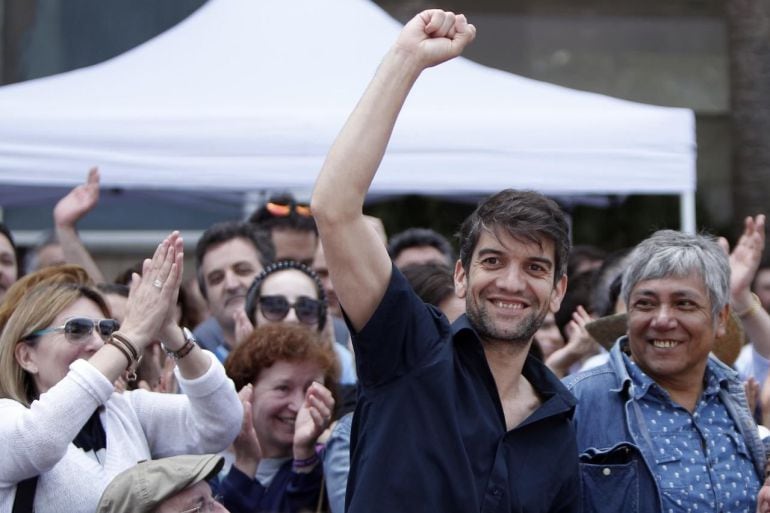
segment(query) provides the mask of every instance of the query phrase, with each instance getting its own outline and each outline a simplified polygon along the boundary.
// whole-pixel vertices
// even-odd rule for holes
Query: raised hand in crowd
[[[759,398],[759,406],[761,414],[761,424],[770,429],[770,373],[762,384],[761,384],[758,396]]]
[[[235,338],[236,346],[238,345],[251,335],[254,329],[253,325],[249,319],[244,309],[238,309],[232,314],[235,322]]]
[[[757,506],[756,513],[770,513],[770,483],[767,479],[764,484],[761,488],[758,495],[757,502]]]
[[[731,274],[730,287],[732,307],[738,312],[746,311],[753,306],[754,302],[750,287],[760,263],[765,244],[765,216],[761,214],[754,217],[747,217],[744,221],[744,231],[729,256]],[[720,243],[726,248],[726,242],[725,238],[720,238]]]
[[[576,310],[572,313],[572,318],[567,325],[565,330],[568,336],[567,344],[553,352],[546,360],[546,364],[557,376],[561,378],[569,374],[572,366],[587,357],[596,353],[599,349],[599,345],[588,332],[585,327],[587,323],[593,320],[583,306],[578,306]]]
[[[240,433],[239,433],[232,446],[233,452],[235,456],[234,466],[246,475],[251,476],[256,475],[257,468],[262,458],[262,452],[254,426],[253,415],[253,384],[246,384],[238,393],[240,399],[243,406],[243,419]]]
[[[763,308],[757,297],[752,293],[750,287],[761,261],[765,245],[765,216],[761,214],[754,217],[747,217],[744,222],[744,231],[729,256],[731,277],[730,282],[731,306],[733,311],[740,319],[748,338],[754,346],[755,350],[765,358],[770,358],[770,316]],[[728,249],[727,241],[721,237],[719,241],[723,248]]]
[[[183,259],[182,240],[178,232],[174,232],[157,247],[152,259],[144,259],[141,276],[135,273],[133,275],[124,319],[119,333],[126,338],[140,356],[156,336],[170,312],[173,312],[182,276],[182,265]],[[104,372],[115,383],[119,374],[112,375],[115,368],[120,369],[120,359],[114,358],[113,354],[108,356],[99,351],[91,359],[91,363]],[[108,365],[109,370],[101,365]],[[134,370],[137,362],[133,363]]]
[[[73,188],[69,193],[59,200],[53,210],[54,224],[57,238],[62,248],[66,262],[79,265],[84,268],[95,282],[100,283],[105,281],[103,276],[90,254],[84,246],[76,230],[77,223],[86,215],[94,209],[98,202],[100,190],[99,186],[100,176],[97,166],[89,170],[86,182]]]
[[[241,420],[235,388],[214,356],[203,352],[179,328],[169,329],[182,276],[182,239],[176,231],[158,246],[152,258],[143,262],[141,276],[133,274],[122,327],[111,317],[108,306],[83,268],[66,264],[32,273],[14,284],[8,295],[14,302],[6,306],[13,311],[0,334],[0,353],[16,380],[0,383],[0,434],[14,450],[11,456],[0,460],[0,476],[12,485],[40,475],[35,494],[36,510],[82,512],[93,511],[106,484],[117,474],[141,461],[167,455],[222,451],[236,438]],[[119,396],[114,385],[127,370],[132,380],[142,355],[161,332],[167,351],[177,358],[181,387],[188,393],[174,395],[128,391]],[[0,503],[11,504],[14,485],[0,490]],[[78,450],[97,461],[110,461],[110,465],[77,465],[84,458]]]
[[[418,64],[423,68],[431,67],[460,55],[464,48],[475,38],[475,26],[468,24],[464,15],[435,9],[424,11],[407,23],[397,39],[395,45],[396,50],[404,50],[418,60]]]
[[[757,404],[760,398],[760,385],[754,377],[749,377],[743,384],[748,404],[749,410],[751,412],[756,412]]]
[[[179,389],[178,383],[174,374],[174,370],[176,366],[175,360],[166,356],[160,344],[154,342],[146,350],[141,365],[144,366],[147,361],[152,368],[152,377],[146,373],[139,372],[140,376],[144,374],[144,379],[140,379],[137,384],[137,388],[158,393],[178,393]]]
[[[306,392],[304,402],[296,417],[293,450],[294,460],[301,460],[311,458],[315,453],[315,445],[322,432],[329,426],[331,419],[335,402],[330,390],[320,383],[314,382]]]

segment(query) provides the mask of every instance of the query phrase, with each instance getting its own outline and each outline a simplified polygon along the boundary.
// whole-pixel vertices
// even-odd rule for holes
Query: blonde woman
[[[216,452],[224,449],[239,432],[242,409],[233,385],[214,356],[198,348],[194,341],[174,323],[173,310],[182,274],[182,241],[176,231],[159,245],[152,259],[144,262],[142,278],[135,275],[122,327],[111,319],[109,309],[83,269],[66,265],[38,280],[33,274],[13,286],[27,289],[8,292],[17,303],[3,306],[5,311],[12,311],[0,335],[0,438],[5,446],[0,463],[0,511],[71,512],[93,512],[105,487],[113,477],[142,460],[179,454]],[[178,360],[177,378],[185,395],[158,394],[140,390],[117,395],[112,385],[125,370],[134,371],[145,346],[159,334],[167,349]]]

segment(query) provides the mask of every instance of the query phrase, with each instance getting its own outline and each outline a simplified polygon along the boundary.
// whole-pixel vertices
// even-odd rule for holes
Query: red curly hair
[[[312,361],[318,364],[324,374],[325,384],[330,390],[339,380],[339,370],[334,351],[329,344],[324,344],[321,333],[302,326],[279,323],[257,327],[250,336],[238,345],[229,355],[225,363],[225,369],[228,376],[234,381],[236,388],[240,390],[245,385],[255,383],[263,370],[268,368],[279,361]]]

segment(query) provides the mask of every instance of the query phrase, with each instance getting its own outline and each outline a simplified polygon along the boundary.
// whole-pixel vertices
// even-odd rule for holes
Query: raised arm
[[[57,238],[62,247],[66,262],[79,265],[84,268],[96,283],[104,283],[104,277],[90,254],[83,244],[77,232],[76,227],[77,222],[95,207],[99,199],[99,173],[98,168],[94,167],[89,170],[86,183],[78,186],[73,189],[56,204],[53,212],[54,222]]]
[[[754,344],[754,349],[765,358],[770,358],[770,315],[764,310],[756,297],[751,293],[750,286],[760,263],[765,243],[765,215],[758,215],[754,217],[746,217],[744,224],[744,231],[730,255],[731,281],[731,305],[733,309],[740,318],[749,340]]]
[[[397,117],[412,86],[422,71],[459,55],[475,36],[475,28],[467,22],[464,16],[438,10],[426,10],[407,23],[393,46],[384,58],[371,82],[331,148],[317,180],[312,199],[312,208],[323,244],[331,277],[340,302],[356,330],[360,330],[371,317],[385,292],[390,277],[391,263],[382,241],[365,219],[362,210],[365,197],[383,156]]]

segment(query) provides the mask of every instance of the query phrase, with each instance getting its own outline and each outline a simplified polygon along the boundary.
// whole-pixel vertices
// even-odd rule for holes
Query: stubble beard
[[[531,312],[518,323],[510,329],[505,329],[497,326],[486,308],[471,301],[470,296],[466,301],[466,314],[470,323],[482,340],[489,341],[498,341],[523,346],[529,343],[542,324],[548,312],[545,308],[541,310],[530,306]]]

